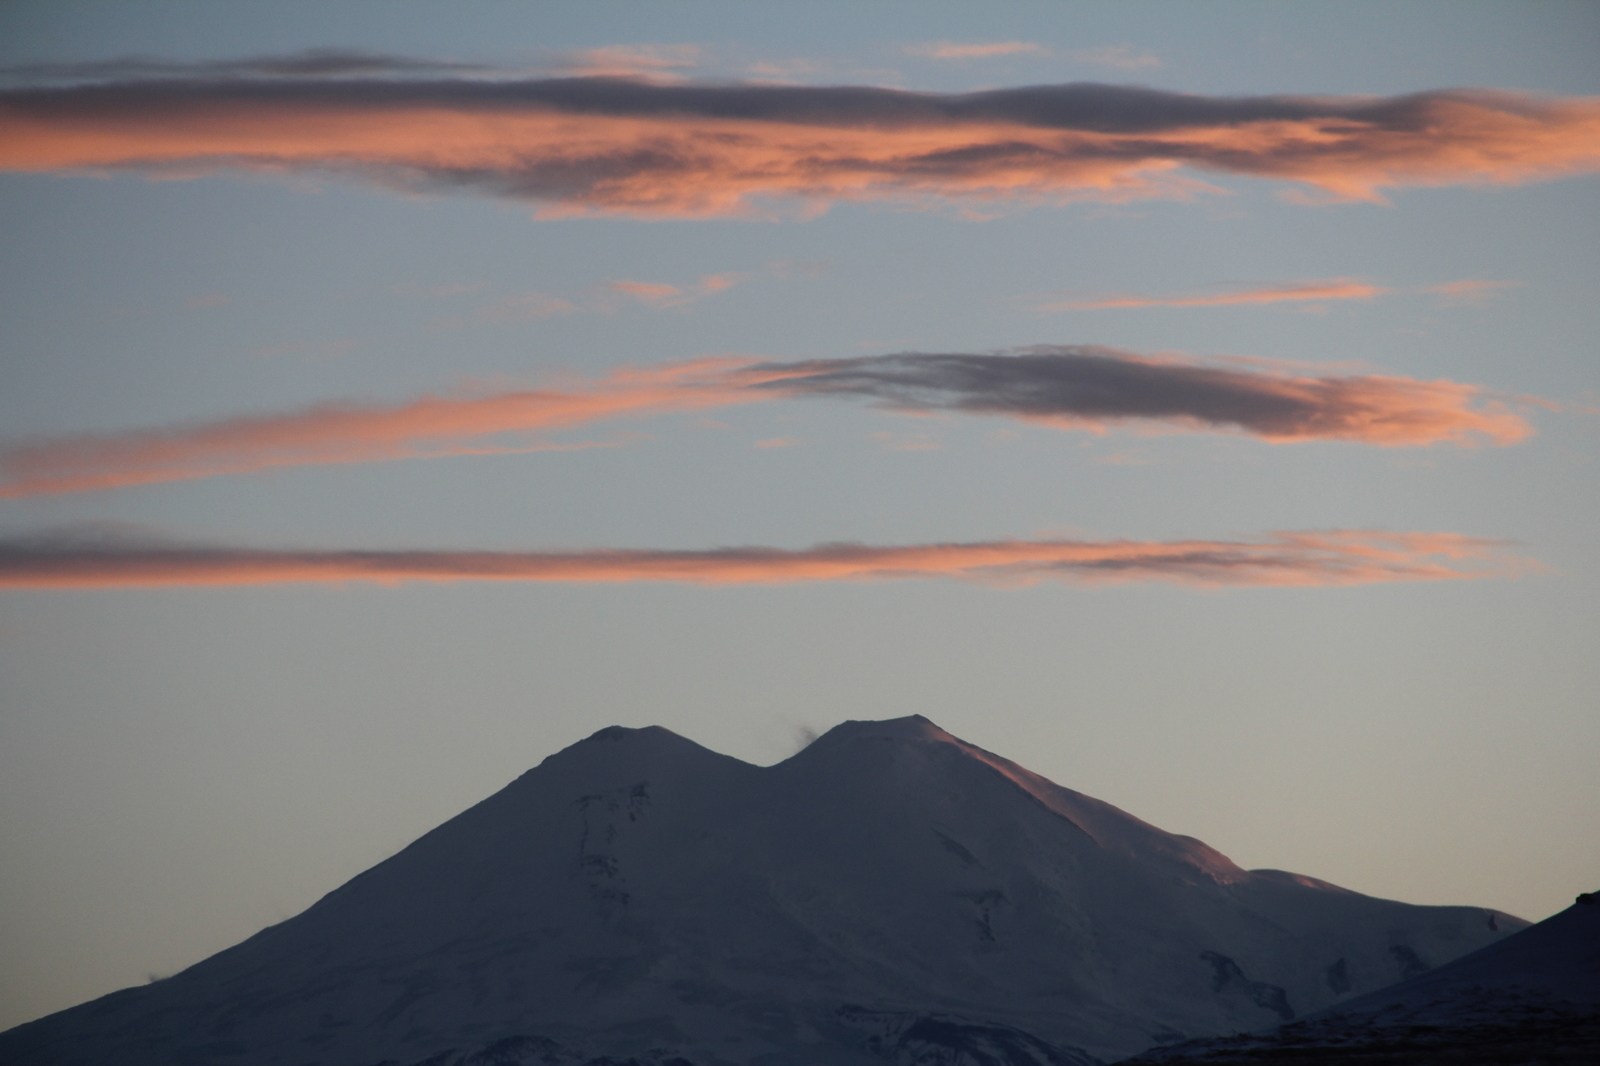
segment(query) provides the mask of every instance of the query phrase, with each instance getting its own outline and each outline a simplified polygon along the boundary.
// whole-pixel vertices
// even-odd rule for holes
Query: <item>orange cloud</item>
[[[1337,586],[1389,582],[1517,576],[1536,565],[1506,556],[1500,542],[1446,533],[1344,531],[1278,533],[1253,541],[1133,541],[1039,540],[880,546],[835,542],[797,551],[753,546],[690,551],[600,549],[562,552],[450,551],[303,551],[191,546],[66,535],[36,537],[0,543],[0,588],[33,589],[255,585],[289,583],[511,581],[610,583],[673,581],[705,585],[753,585],[848,581],[949,578],[1016,587],[1052,579],[1081,585],[1157,581],[1194,586]]]
[[[943,41],[909,45],[904,48],[905,53],[928,58],[957,60],[991,58],[1001,56],[1024,54],[1048,55],[1051,51],[1038,43],[1016,41],[1004,42],[963,44],[954,42]]]
[[[275,467],[383,461],[406,458],[533,451],[564,447],[527,439],[527,435],[623,416],[694,410],[774,398],[745,388],[718,386],[717,374],[744,362],[714,359],[650,368],[626,368],[572,391],[524,390],[465,396],[426,396],[391,406],[330,403],[284,414],[237,418],[197,425],[79,436],[19,446],[0,453],[0,498],[78,492],[257,471]],[[496,435],[512,435],[513,443],[493,443]]]
[[[698,285],[702,292],[709,293],[723,291],[734,286],[744,280],[744,275],[732,272],[726,272],[719,274],[702,276],[699,280]]]
[[[1258,370],[1159,359],[1093,346],[1042,346],[1011,354],[902,354],[849,359],[760,364],[738,359],[709,359],[654,367],[626,368],[566,390],[517,390],[475,395],[427,396],[392,405],[329,403],[298,411],[175,427],[62,437],[0,449],[0,498],[81,492],[294,466],[549,450],[558,447],[533,438],[536,434],[624,416],[645,416],[799,397],[866,398],[903,412],[945,411],[1011,417],[1062,428],[1098,432],[1125,423],[1173,431],[1240,431],[1274,443],[1340,440],[1387,446],[1516,442],[1532,432],[1526,421],[1495,402],[1474,406],[1482,391],[1473,385],[1375,375],[1310,377],[1278,368]]]
[[[1503,289],[1520,287],[1525,283],[1512,281],[1495,281],[1471,279],[1466,279],[1427,287],[1423,291],[1440,297],[1442,303],[1453,306],[1476,304],[1484,303],[1500,294]]]
[[[745,280],[745,274],[729,273],[702,276],[691,290],[686,291],[674,285],[623,280],[612,282],[607,286],[611,291],[635,298],[653,307],[664,308],[676,307],[691,303],[704,297],[730,288]]]
[[[274,78],[149,80],[0,91],[0,168],[23,171],[128,168],[178,177],[224,168],[341,174],[405,190],[464,189],[536,202],[545,217],[590,213],[667,217],[749,215],[774,198],[803,202],[813,211],[842,200],[1040,202],[1186,197],[1210,188],[1193,171],[1249,175],[1308,185],[1326,199],[1382,201],[1385,188],[1542,180],[1600,169],[1600,100],[1474,89],[1428,92],[1399,97],[1206,97],[1125,86],[1078,84],[947,94],[846,87],[663,84],[608,78],[526,80]]]
[[[701,50],[697,45],[680,44],[676,45],[660,45],[610,46],[586,50],[556,53],[550,65],[563,74],[581,76],[626,77],[648,76],[661,77],[675,76],[677,72],[697,66],[701,58]]]
[[[945,41],[935,41],[905,46],[903,50],[906,54],[938,60],[970,60],[1022,55],[1044,58],[1060,55],[1073,61],[1125,70],[1159,68],[1163,64],[1157,56],[1135,51],[1131,44],[1105,45],[1059,53],[1054,49],[1038,43],[1018,41],[967,44]]]
[[[646,283],[624,280],[611,283],[609,288],[617,292],[634,297],[645,302],[659,305],[679,301],[684,295],[681,289],[673,285],[661,283]]]
[[[1034,305],[1033,309],[1040,312],[1158,307],[1205,307],[1333,300],[1365,300],[1402,291],[1418,292],[1435,295],[1446,305],[1479,304],[1497,296],[1505,289],[1523,286],[1523,282],[1466,279],[1409,290],[1396,290],[1353,279],[1335,278],[1208,294],[1166,297],[1116,294],[1104,296],[1053,300]]]
[[[1153,307],[1205,307],[1330,300],[1370,299],[1388,293],[1392,290],[1351,279],[1327,279],[1203,295],[1171,297],[1113,296],[1076,300],[1064,300],[1041,304],[1035,309],[1043,311],[1113,309]]]

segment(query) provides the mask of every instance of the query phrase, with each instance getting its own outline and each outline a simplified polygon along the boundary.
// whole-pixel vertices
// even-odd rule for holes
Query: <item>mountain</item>
[[[1600,1063],[1600,893],[1581,895],[1571,908],[1466,956],[1381,990],[1363,995],[1267,1033],[1193,1041],[1131,1060],[1141,1064],[1172,1066],[1188,1063],[1226,1064],[1269,1061],[1278,1066],[1329,1063],[1382,1063],[1386,1066],[1495,1063]]]
[[[0,1034],[0,1060],[12,1066],[629,1066],[1085,1066],[1190,1037],[1233,1032],[1305,1015],[1491,944],[1528,923],[1488,908],[1415,906],[1368,897],[1295,873],[1244,870],[1196,839],[1166,833],[1109,805],[1064,788],[915,717],[840,725],[783,763],[762,768],[717,754],[661,728],[607,728],[566,749],[295,916],[168,979],[115,993]]]

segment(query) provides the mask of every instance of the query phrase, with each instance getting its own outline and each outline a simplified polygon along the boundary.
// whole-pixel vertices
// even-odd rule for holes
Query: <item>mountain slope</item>
[[[1297,874],[1243,870],[1197,840],[1165,833],[1111,806],[1070,791],[915,718],[842,724],[784,763],[764,769],[713,753],[664,729],[606,729],[562,752],[292,918],[165,980],[105,997],[0,1035],[0,1062],[27,1064],[283,1066],[493,1062],[757,1063],[844,1066],[854,1063],[1076,1064],[1125,1056],[1155,1044],[1292,1019],[1481,947],[1527,923],[1477,907],[1418,907],[1361,896]]]
[[[1592,1063],[1600,1060],[1600,894],[1589,894],[1561,913],[1436,969],[1331,1007],[1305,1020],[1259,1034],[1195,1041],[1140,1057],[1134,1061],[1153,1064],[1274,1062],[1283,1066],[1329,1062],[1404,1064],[1459,1063]]]

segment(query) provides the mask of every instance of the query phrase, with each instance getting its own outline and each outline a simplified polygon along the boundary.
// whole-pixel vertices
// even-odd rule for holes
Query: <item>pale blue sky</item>
[[[1598,179],[1394,190],[1391,205],[1285,203],[1280,181],[1207,174],[1222,191],[1191,200],[996,208],[987,220],[891,204],[840,204],[811,221],[534,219],[526,206],[474,196],[403,196],[351,181],[220,174],[188,179],[0,173],[0,428],[8,440],[213,420],[343,399],[395,401],[472,382],[519,385],[713,354],[791,360],[1095,343],[1145,353],[1341,364],[1550,401],[1524,410],[1537,433],[1515,446],[1381,448],[1341,441],[1277,445],[1241,435],[1070,432],[993,417],[907,417],[854,401],[814,399],[602,423],[554,435],[614,448],[328,466],[0,501],[0,536],[89,522],[128,523],[217,543],[330,548],[693,548],[1036,538],[1229,538],[1308,528],[1443,531],[1509,540],[1546,570],[1515,579],[1208,591],[1172,585],[990,587],[945,581],[718,588],[667,585],[493,584],[0,592],[0,1026],[183,967],[289,915],[555,751],[605,725],[663,725],[717,750],[765,764],[791,754],[802,729],[920,712],[951,732],[1172,831],[1196,835],[1246,867],[1281,867],[1407,902],[1487,905],[1538,920],[1600,883],[1600,803],[1596,803],[1600,373],[1592,352],[1600,299]],[[690,57],[680,76],[730,80],[778,70],[797,82],[950,91],[1096,79],[1201,94],[1394,94],[1463,87],[1600,95],[1600,9],[1580,3],[651,4],[18,3],[0,13],[0,64],[148,57],[206,61],[332,47],[522,67],[609,45]],[[1350,277],[1393,291],[1365,301],[1039,312],[1051,293],[1184,295]],[[741,282],[678,307],[658,308],[608,291],[617,280],[675,286],[730,272]],[[1039,44],[1038,52],[956,62],[907,52],[928,42]],[[1510,283],[1464,303],[1423,290],[1462,279]],[[569,301],[572,313],[518,318],[533,292]]]

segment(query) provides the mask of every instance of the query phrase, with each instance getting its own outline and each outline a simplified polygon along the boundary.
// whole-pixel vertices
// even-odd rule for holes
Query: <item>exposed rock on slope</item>
[[[1195,839],[1165,833],[1113,807],[1054,784],[915,718],[842,724],[784,763],[762,769],[709,751],[664,729],[606,729],[562,752],[292,918],[161,982],[116,993],[0,1035],[0,1060],[18,1066],[270,1066],[488,1063],[829,1066],[903,1064],[1082,1066],[1191,1036],[1239,1031],[1299,1016],[1482,947],[1527,923],[1477,907],[1422,907],[1375,899],[1292,873],[1243,870]]]
[[[1434,1064],[1592,1064],[1600,1061],[1600,895],[1582,895],[1573,907],[1471,954],[1390,987],[1341,1003],[1312,1017],[1266,1033],[1195,1041],[1139,1057],[1136,1063],[1167,1066],[1269,1062],[1281,1066],[1338,1063],[1430,1066]]]

